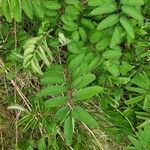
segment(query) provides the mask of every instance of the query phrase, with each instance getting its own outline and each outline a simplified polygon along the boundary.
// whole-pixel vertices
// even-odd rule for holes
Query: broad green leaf
[[[93,9],[90,13],[92,15],[100,15],[108,13],[110,13],[114,12],[117,8],[115,3],[107,3],[105,4]]]
[[[45,102],[45,107],[49,108],[52,107],[59,107],[65,104],[67,100],[67,98],[63,96],[59,96],[61,97],[57,97],[50,99],[46,101]]]
[[[102,55],[105,59],[119,59],[120,58],[122,54],[120,50],[109,50],[105,51]]]
[[[116,26],[113,33],[110,44],[110,48],[114,48],[115,47],[119,44],[121,40],[122,28],[120,26]]]
[[[75,94],[74,97],[78,100],[76,101],[81,101],[88,100],[97,94],[102,93],[103,92],[103,88],[99,86],[90,86],[92,87],[87,87],[83,89],[78,90]]]
[[[38,94],[39,98],[40,97],[51,95],[56,95],[64,93],[66,91],[66,87],[58,85],[54,86],[49,86],[45,88],[42,89]]]
[[[56,113],[55,112],[55,117],[57,121],[63,120],[67,115],[70,109],[68,108],[70,107],[63,107],[59,109],[58,109]]]
[[[135,38],[134,30],[132,25],[130,23],[128,19],[124,17],[121,17],[120,20],[120,22],[123,27],[126,31],[129,36],[133,39]]]
[[[83,88],[88,85],[96,79],[94,78],[96,78],[94,74],[86,74],[88,75],[84,75],[80,77],[73,81],[72,86],[75,88],[80,89],[78,88]]]
[[[45,140],[46,139],[42,138],[38,141],[38,150],[46,150],[46,145]]]
[[[56,10],[61,8],[61,6],[58,2],[54,1],[44,1],[43,3],[44,7],[49,9],[52,10]]]
[[[72,141],[73,133],[74,128],[73,130],[74,126],[73,128],[74,124],[73,126],[73,121],[71,117],[69,116],[68,116],[65,121],[64,126],[64,135],[67,145],[71,145]]]
[[[139,11],[135,8],[130,6],[122,6],[121,8],[123,12],[137,20],[141,22],[143,21],[143,17]]]
[[[129,1],[125,0],[120,0],[121,4],[127,5],[136,6],[144,5],[144,1],[142,0],[127,0]]]
[[[143,107],[144,110],[149,111],[150,109],[150,95],[146,95],[144,102]]]
[[[88,112],[83,109],[84,108],[78,107],[77,106],[73,108],[72,113],[73,117],[78,120],[84,123],[90,127],[93,128],[98,128],[99,126],[97,122]]]
[[[130,99],[126,101],[125,100],[125,104],[129,105],[132,104],[136,104],[142,100],[143,98],[143,96],[137,96],[139,97],[135,97]]]
[[[13,14],[14,19],[18,22],[22,21],[21,20],[22,10],[21,5],[21,1],[19,0],[11,0],[12,16]]]
[[[90,29],[94,29],[94,25],[90,19],[82,18],[81,20],[81,24],[82,24],[86,27]]]
[[[26,15],[31,19],[33,18],[33,14],[32,3],[31,4],[30,0],[22,0],[22,7]]]
[[[9,0],[2,0],[2,8],[4,15],[5,16],[7,21],[10,22],[12,21],[11,10],[10,4]]]
[[[115,25],[119,20],[119,16],[114,14],[113,14],[109,16],[100,22],[97,27],[98,30],[102,30],[111,26]]]

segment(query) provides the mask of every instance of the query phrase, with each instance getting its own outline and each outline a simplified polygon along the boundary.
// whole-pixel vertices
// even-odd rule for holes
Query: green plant
[[[133,140],[137,139],[141,140],[147,134],[150,117],[149,111],[150,109],[150,69],[149,64],[150,58],[149,41],[149,6],[150,4],[148,0],[92,0],[83,1],[75,0],[41,0],[0,0],[0,73],[3,79],[2,82],[7,96],[2,96],[2,102],[7,100],[6,106],[2,103],[2,107],[6,107],[12,112],[16,119],[14,123],[16,138],[8,148],[13,149],[37,149],[41,150],[48,149],[90,149],[108,149],[101,141],[96,133],[101,133],[101,129],[118,144],[124,147],[128,146],[127,136],[130,135],[129,140],[134,144]],[[136,130],[136,128],[140,128],[134,139],[132,135]],[[133,149],[140,149],[143,142]],[[101,117],[106,119],[106,124],[101,119]],[[116,147],[111,149],[117,149]]]

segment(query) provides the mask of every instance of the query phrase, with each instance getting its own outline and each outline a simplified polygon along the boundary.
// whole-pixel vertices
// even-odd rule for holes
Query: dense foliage
[[[42,150],[95,150],[121,149],[130,150],[150,150],[150,36],[150,0],[0,0],[0,108],[0,145],[2,149],[31,150],[35,149]]]

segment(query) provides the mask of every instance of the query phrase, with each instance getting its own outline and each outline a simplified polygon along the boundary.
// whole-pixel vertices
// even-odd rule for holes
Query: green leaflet
[[[77,56],[69,63],[69,69],[72,70],[76,69],[82,62],[84,60],[85,54],[81,54]]]
[[[134,30],[132,25],[130,23],[128,19],[124,17],[121,17],[120,20],[120,22],[123,27],[126,31],[129,36],[133,39],[135,38]]]
[[[21,2],[20,0],[11,0],[12,16],[13,14],[14,19],[18,22],[22,21],[21,20],[22,11]]]
[[[119,68],[119,61],[116,60],[118,59],[115,59],[111,60],[107,61],[106,60],[105,65],[107,69],[114,77],[118,77],[120,75]]]
[[[75,1],[70,0],[66,0],[64,1],[68,4],[71,4],[76,5],[80,3],[80,1],[78,0],[73,0]]]
[[[82,41],[86,41],[87,39],[87,35],[85,30],[83,29],[85,28],[79,27],[79,33],[82,40]]]
[[[45,102],[45,107],[49,108],[54,107],[59,107],[65,104],[67,100],[67,98],[63,96],[59,96],[61,97],[56,97],[48,100],[46,101]]]
[[[49,76],[47,76],[41,79],[41,83],[46,84],[60,84],[64,83],[64,79],[63,74],[55,73],[56,72],[52,73],[50,71]]]
[[[88,66],[89,71],[91,71],[101,64],[103,60],[104,59],[100,59],[100,55],[99,57],[98,55],[94,57]]]
[[[109,27],[114,25],[115,24],[119,21],[119,16],[114,14],[113,14],[109,16],[100,22],[97,27],[98,30],[102,30]]]
[[[94,6],[98,6],[103,4],[103,0],[89,0],[88,5],[94,7]]]
[[[39,56],[45,63],[49,68],[50,64],[50,63],[47,57],[43,47],[40,45],[38,47],[39,51],[37,51],[37,52]]]
[[[113,48],[119,44],[121,40],[122,28],[120,26],[116,26],[113,33],[110,44],[110,48]]]
[[[77,106],[73,108],[72,113],[73,117],[78,120],[84,123],[90,127],[93,128],[98,128],[99,126],[97,122],[88,112],[83,109],[84,108],[78,107]]]
[[[143,98],[143,96],[137,96],[139,97],[135,97],[130,99],[126,101],[125,100],[125,104],[130,105],[130,104],[134,104],[140,102]]]
[[[80,38],[79,33],[78,31],[74,31],[71,36],[74,41],[78,42]]]
[[[82,24],[86,27],[90,29],[94,29],[94,25],[90,19],[82,18],[81,20],[81,24]]]
[[[32,4],[33,4],[34,11],[39,18],[44,18],[44,11],[43,7],[39,6],[42,4],[40,3],[39,3],[35,0],[34,1]]]
[[[121,8],[123,12],[132,17],[140,22],[143,22],[143,17],[139,11],[135,8],[130,6],[122,6]]]
[[[99,86],[90,86],[92,87],[87,87],[83,89],[78,90],[75,94],[74,97],[78,100],[76,101],[81,101],[88,100],[97,94],[102,93],[103,92],[103,88]]]
[[[46,139],[42,138],[38,141],[38,150],[46,150],[46,145],[45,140]]]
[[[56,113],[55,112],[55,117],[57,121],[63,120],[67,115],[70,109],[68,108],[70,107],[63,107],[59,109],[58,109]]]
[[[144,5],[144,1],[142,0],[127,0],[129,1],[125,0],[120,0],[121,3],[125,5],[129,5],[136,6]]]
[[[93,31],[92,29],[92,33],[90,35],[90,42],[92,43],[96,43],[100,40],[102,36],[102,32],[97,30],[95,30]]]
[[[105,4],[98,7],[94,9],[89,13],[92,15],[99,15],[103,14],[110,13],[114,12],[117,8],[115,3],[105,3]]]
[[[27,16],[31,19],[33,18],[33,12],[32,5],[30,1],[31,0],[22,0],[22,8]]]
[[[67,145],[71,145],[72,141],[74,127],[72,118],[69,116],[68,116],[65,121],[64,126],[64,135]]]
[[[110,43],[110,38],[109,37],[107,38],[102,38],[96,45],[96,50],[98,51],[102,51],[108,47]]]
[[[84,75],[80,77],[73,81],[72,86],[77,89],[86,87],[88,85],[96,79],[94,78],[96,78],[94,74],[86,74],[88,75]]]
[[[43,3],[44,7],[52,10],[56,10],[61,8],[61,6],[58,2],[54,1],[44,1]]]
[[[66,91],[66,87],[58,85],[54,86],[49,86],[41,90],[37,95],[37,96],[42,97],[50,95],[56,95],[64,93]]]
[[[43,73],[40,66],[38,61],[36,57],[34,57],[31,61],[31,65],[34,72],[36,73],[36,72],[40,74],[41,75],[43,75]]]
[[[149,90],[150,86],[150,80],[146,73],[141,74],[143,73],[139,73],[139,74],[135,76],[132,80],[133,83],[142,88],[146,90]]]
[[[150,109],[150,95],[146,95],[144,102],[143,107],[144,110],[149,111]]]
[[[141,88],[133,87],[127,87],[126,89],[130,91],[135,92],[141,94],[146,94],[147,92],[147,91]]]
[[[120,58],[122,54],[120,50],[108,50],[106,51],[102,54],[105,59],[119,59]]]
[[[2,8],[4,15],[5,16],[7,21],[10,22],[12,21],[11,11],[10,2],[9,0],[2,0]]]

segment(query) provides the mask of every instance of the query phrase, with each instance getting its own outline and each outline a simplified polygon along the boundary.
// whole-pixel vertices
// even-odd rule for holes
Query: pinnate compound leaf
[[[77,101],[81,101],[88,100],[97,94],[102,93],[103,92],[103,88],[99,86],[90,86],[92,87],[87,87],[83,89],[78,90],[75,94],[76,95],[74,95],[77,100]]]
[[[84,123],[90,127],[93,128],[98,128],[99,126],[97,122],[88,112],[83,109],[84,108],[78,107],[77,106],[73,108],[72,113],[73,117],[78,120]]]

